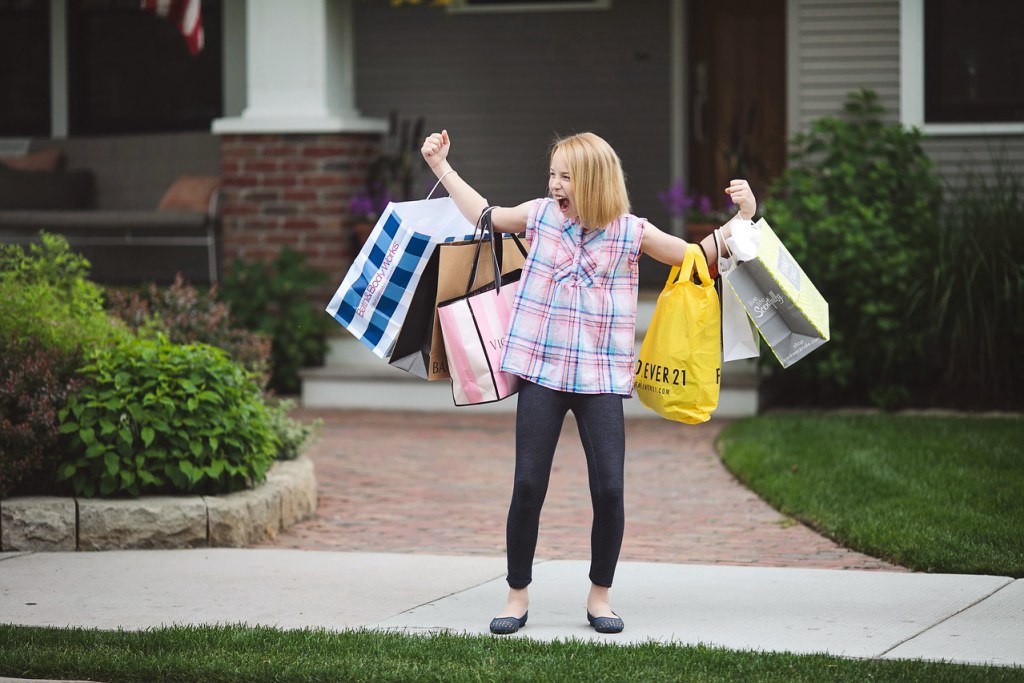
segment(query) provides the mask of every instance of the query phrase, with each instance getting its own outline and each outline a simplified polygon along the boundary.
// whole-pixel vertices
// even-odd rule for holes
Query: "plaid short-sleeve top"
[[[610,393],[631,396],[634,382],[634,349],[639,253],[644,221],[628,213],[600,230],[584,230],[578,221],[565,218],[552,198],[535,200],[527,221],[526,238],[531,244],[515,299],[501,369],[551,389],[587,394]]]

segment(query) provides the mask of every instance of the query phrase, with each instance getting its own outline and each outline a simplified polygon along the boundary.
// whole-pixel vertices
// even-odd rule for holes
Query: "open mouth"
[[[563,214],[567,212],[569,208],[570,204],[568,199],[564,197],[554,196],[558,204],[559,208]]]

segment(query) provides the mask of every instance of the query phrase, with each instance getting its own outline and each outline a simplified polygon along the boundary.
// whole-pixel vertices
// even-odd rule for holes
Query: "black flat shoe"
[[[594,617],[588,610],[587,618],[590,625],[599,633],[620,633],[624,628],[624,623],[622,619],[617,616],[611,617]]]
[[[526,625],[528,616],[528,610],[521,618],[513,617],[500,617],[492,619],[489,628],[491,633],[501,635],[513,634]]]

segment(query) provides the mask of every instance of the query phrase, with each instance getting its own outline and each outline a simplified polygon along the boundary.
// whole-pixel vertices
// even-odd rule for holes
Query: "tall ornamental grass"
[[[947,185],[945,206],[936,223],[936,237],[931,243],[935,254],[929,259],[930,271],[911,295],[909,321],[924,321],[925,327],[919,331],[905,327],[902,334],[913,338],[917,331],[918,350],[928,366],[927,376],[931,379],[924,400],[933,404],[982,408],[1024,408],[1024,355],[1019,347],[1024,338],[1024,175],[998,152],[992,156],[990,174],[979,173],[976,165],[962,167],[962,184]]]

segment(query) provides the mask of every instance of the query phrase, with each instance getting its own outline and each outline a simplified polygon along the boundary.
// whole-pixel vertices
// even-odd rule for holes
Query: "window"
[[[222,26],[221,3],[215,0],[205,0],[202,4],[202,20],[206,45],[198,55],[192,56],[175,23],[141,10],[139,0],[72,0],[68,6],[68,38],[69,130],[74,135],[208,130],[213,120],[222,115]]]
[[[987,0],[981,3],[966,3],[961,0],[926,0],[924,33],[925,61],[925,122],[979,122],[1024,121],[1024,43],[1017,35],[1004,36],[994,29],[999,26],[1024,28],[1024,4],[1019,0]]]
[[[1013,36],[1001,37],[996,27],[1016,27],[1024,25],[1024,4],[1018,0],[988,0],[978,3],[966,3],[961,0],[900,0],[900,116],[903,124],[919,127],[931,135],[985,135],[1024,134],[1024,74],[1019,65],[1024,63],[1024,43]]]
[[[51,121],[50,110],[51,96],[50,59],[49,0],[0,0],[0,136],[49,136]]]

